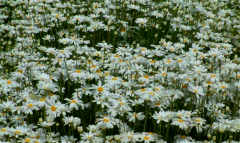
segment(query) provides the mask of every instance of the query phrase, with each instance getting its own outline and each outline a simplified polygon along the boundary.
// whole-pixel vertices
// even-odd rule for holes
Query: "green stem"
[[[144,127],[143,132],[145,132],[147,119],[148,114],[147,105],[147,100],[146,102],[145,112],[145,116]]]

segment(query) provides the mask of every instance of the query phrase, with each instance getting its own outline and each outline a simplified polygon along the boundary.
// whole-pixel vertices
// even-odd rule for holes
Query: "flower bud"
[[[216,140],[216,136],[213,136],[212,140],[215,142]]]
[[[115,142],[116,141],[120,141],[121,138],[120,135],[114,135]]]
[[[220,126],[219,128],[219,132],[222,133],[224,133],[224,129],[223,126]]]
[[[229,112],[230,110],[229,106],[226,106],[226,112]]]
[[[208,133],[207,136],[208,140],[209,139],[212,137],[210,133]]]
[[[83,132],[83,127],[82,126],[78,126],[77,129],[78,132],[81,133]]]
[[[43,122],[43,119],[41,118],[39,118],[39,122]]]

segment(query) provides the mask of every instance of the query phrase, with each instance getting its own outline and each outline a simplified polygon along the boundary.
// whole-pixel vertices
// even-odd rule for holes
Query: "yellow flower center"
[[[76,100],[71,100],[70,103],[77,103]]]
[[[213,77],[217,77],[216,76],[215,74],[213,74],[209,76]]]
[[[205,82],[208,84],[212,84],[212,82],[210,81]]]
[[[81,70],[76,70],[75,72],[77,73],[81,73]]]
[[[181,59],[178,60],[179,64],[180,63],[184,61]]]
[[[118,78],[117,77],[113,77],[112,80],[117,80]]]
[[[23,73],[23,70],[18,70],[19,73]]]
[[[166,43],[163,44],[165,47],[169,45]]]
[[[182,119],[178,119],[178,123],[179,122],[183,123],[184,121]]]
[[[181,136],[182,139],[185,139],[187,137],[185,136]]]
[[[198,90],[194,89],[193,91],[196,93],[198,93]]]
[[[144,88],[142,89],[140,90],[142,91],[146,91],[146,89]]]
[[[146,51],[146,49],[144,48],[142,48],[141,51]]]
[[[3,129],[2,127],[1,132],[6,132],[8,130],[4,128]]]
[[[114,57],[117,58],[121,57],[120,56],[116,54]]]
[[[157,86],[155,89],[156,91],[160,91],[160,90]]]
[[[51,108],[52,111],[56,111],[58,109],[56,107],[52,105]]]
[[[134,113],[133,116],[136,117],[139,115],[136,113]]]
[[[195,119],[196,122],[201,122],[203,120],[199,119]]]
[[[149,140],[149,137],[148,136],[144,136],[143,139],[145,140]]]
[[[57,14],[55,16],[56,18],[60,18],[58,17],[61,15]]]
[[[15,134],[20,134],[22,132],[20,131],[14,131]]]
[[[153,63],[155,63],[155,60],[151,60],[150,62]]]
[[[153,95],[154,97],[155,93],[153,92],[149,92],[149,95]]]
[[[165,72],[161,74],[163,75],[161,76],[166,76],[168,74]]]
[[[40,98],[39,101],[45,101],[47,99],[43,98]]]
[[[33,104],[31,103],[29,104],[28,105],[29,108],[33,107]]]
[[[227,87],[223,85],[222,84],[221,88],[224,89]]]
[[[98,87],[98,92],[101,92],[105,89],[103,87]]]
[[[109,122],[110,120],[106,118],[104,118],[103,121],[105,122]]]
[[[124,102],[120,102],[119,104],[122,105],[124,105]]]
[[[187,88],[187,84],[183,84],[182,87],[183,88]]]
[[[9,79],[7,82],[7,84],[11,84],[12,83]]]
[[[32,141],[28,138],[27,138],[23,141],[28,142]]]
[[[144,78],[148,79],[150,77],[147,75],[145,75]]]
[[[121,32],[125,32],[125,29],[123,28],[121,28]]]
[[[151,132],[147,132],[152,135],[155,133]]]

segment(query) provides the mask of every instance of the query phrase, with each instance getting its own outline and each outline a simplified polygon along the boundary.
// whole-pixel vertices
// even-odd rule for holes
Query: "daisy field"
[[[0,143],[223,143],[240,143],[240,19],[240,2],[236,0],[0,0]]]

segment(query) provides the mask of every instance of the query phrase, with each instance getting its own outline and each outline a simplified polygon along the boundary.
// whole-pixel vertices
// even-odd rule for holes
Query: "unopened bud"
[[[39,122],[43,122],[43,119],[41,118],[39,118]]]
[[[215,142],[216,140],[216,136],[213,136],[212,140]]]
[[[117,141],[119,141],[121,138],[121,136],[119,135],[114,135],[114,139]]]
[[[77,129],[78,132],[81,133],[83,132],[83,127],[82,126],[78,126]]]
[[[221,125],[219,128],[219,132],[222,133],[224,133],[224,129]]]
[[[229,112],[230,109],[229,106],[226,106],[226,112]]]
[[[210,133],[208,133],[207,136],[208,140],[209,139],[212,137]]]

